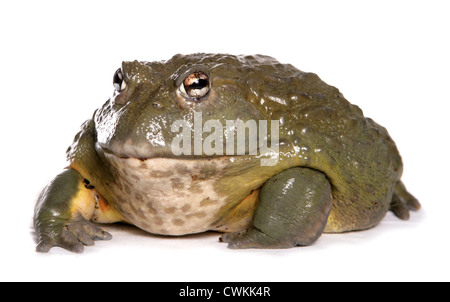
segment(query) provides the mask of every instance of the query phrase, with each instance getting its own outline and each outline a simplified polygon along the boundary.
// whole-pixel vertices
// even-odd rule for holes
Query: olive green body
[[[390,209],[396,187],[399,195],[412,200],[401,183],[402,163],[397,148],[385,129],[364,115],[358,107],[349,103],[337,89],[324,83],[316,74],[303,72],[288,64],[282,64],[268,56],[237,56],[218,54],[194,54],[190,55],[177,55],[168,61],[154,62],[124,62],[122,68],[126,89],[116,92],[84,125],[67,152],[70,168],[77,171],[95,187],[96,194],[107,202],[116,219],[133,224],[152,233],[167,235],[178,235],[214,230],[225,232],[239,232],[249,228],[255,219],[253,215],[263,194],[270,197],[270,189],[260,190],[266,182],[283,171],[295,167],[304,168],[316,178],[318,202],[325,202],[319,213],[327,213],[319,232],[340,232],[370,228],[377,224]],[[201,127],[209,120],[219,121],[223,125],[230,120],[279,121],[279,140],[278,159],[275,165],[267,166],[261,165],[261,156],[253,154],[248,148],[244,155],[214,154],[192,154],[175,155],[170,145],[179,133],[171,128],[174,121],[183,120],[194,126],[196,115],[200,111],[202,115]],[[208,75],[211,83],[208,95],[201,100],[191,100],[180,93],[180,86],[185,76],[199,70]],[[323,195],[328,189],[331,193],[331,199]],[[211,133],[202,133],[203,142]],[[331,211],[325,204],[330,199]],[[308,192],[304,188],[294,192]]]

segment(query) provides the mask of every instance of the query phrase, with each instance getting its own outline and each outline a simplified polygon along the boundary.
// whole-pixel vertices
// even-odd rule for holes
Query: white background
[[[123,1],[3,1],[0,8],[0,87],[1,111],[0,186],[0,281],[306,281],[415,281],[450,280],[450,248],[448,228],[449,203],[449,168],[450,38],[449,1],[224,1],[220,2],[182,1]],[[420,199],[424,209],[412,214],[410,221],[400,221],[390,214],[376,227],[367,231],[336,235],[324,235],[311,247],[282,250],[231,250],[217,240],[219,235],[215,233],[176,238],[157,237],[126,226],[110,227],[113,240],[85,248],[84,255],[71,254],[57,247],[48,254],[35,254],[31,225],[35,200],[41,188],[66,166],[65,151],[81,125],[113,93],[112,76],[123,60],[164,60],[177,53],[189,54],[193,52],[216,52],[238,54],[266,54],[304,70],[317,73],[328,84],[338,87],[347,99],[361,107],[365,114],[387,128],[396,142],[404,160],[404,181],[410,191]]]

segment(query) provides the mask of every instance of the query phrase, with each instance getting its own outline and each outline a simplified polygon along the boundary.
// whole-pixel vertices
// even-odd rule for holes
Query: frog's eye
[[[183,82],[180,87],[180,91],[188,96],[193,99],[197,100],[206,96],[210,89],[210,81],[208,75],[201,71],[197,71],[199,72],[194,72],[185,78]]]
[[[123,91],[126,87],[126,83],[124,80],[123,74],[121,68],[119,68],[115,73],[113,79],[113,84],[116,91],[119,92]]]

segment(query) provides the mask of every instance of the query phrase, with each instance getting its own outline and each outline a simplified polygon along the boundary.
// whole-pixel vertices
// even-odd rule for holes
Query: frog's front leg
[[[38,244],[35,251],[42,252],[48,252],[51,247],[55,246],[59,246],[74,252],[82,252],[84,248],[83,245],[93,245],[93,240],[99,239],[104,240],[111,239],[111,235],[97,226],[97,225],[89,221],[95,210],[95,205],[96,193],[92,190],[93,186],[76,171],[72,169],[69,169],[56,176],[54,180],[44,188],[39,197],[35,208],[34,223]]]
[[[309,245],[315,242],[320,236],[325,228],[332,205],[331,185],[323,173],[307,168],[296,167],[285,170],[268,180],[261,189],[258,205],[253,217],[252,226],[243,232],[226,234],[221,237],[221,241],[229,243],[228,247],[233,248],[287,248],[300,245]]]

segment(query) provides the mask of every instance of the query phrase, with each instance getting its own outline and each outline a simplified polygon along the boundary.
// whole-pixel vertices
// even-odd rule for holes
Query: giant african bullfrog
[[[84,124],[67,151],[68,167],[44,188],[36,204],[34,222],[37,240],[37,252],[47,252],[52,246],[59,246],[74,252],[82,252],[85,245],[93,245],[95,240],[112,238],[110,234],[100,227],[100,223],[124,222],[154,234],[175,236],[210,231],[222,232],[220,241],[228,243],[229,248],[286,248],[313,244],[323,232],[335,233],[367,229],[377,225],[390,209],[401,219],[409,219],[409,209],[417,210],[421,205],[405,188],[401,180],[402,162],[395,144],[385,129],[363,114],[360,108],[349,103],[337,88],[327,85],[314,73],[303,72],[289,64],[281,64],[272,57],[260,55],[253,56],[197,53],[190,55],[176,55],[168,61],[125,61],[113,76],[114,94]]]

